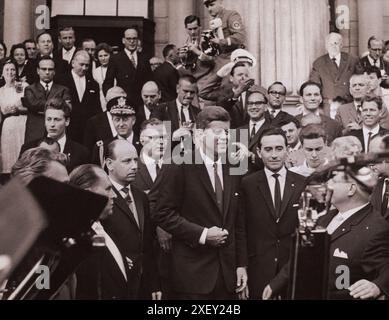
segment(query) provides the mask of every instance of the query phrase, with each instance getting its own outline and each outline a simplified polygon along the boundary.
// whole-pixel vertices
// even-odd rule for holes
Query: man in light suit
[[[328,286],[328,298],[333,300],[368,299],[375,299],[389,295],[389,276],[388,272],[389,262],[389,226],[379,213],[374,210],[369,202],[369,192],[352,177],[344,172],[337,172],[327,183],[328,188],[333,191],[331,202],[336,208],[320,218],[318,224],[326,229],[330,236]],[[268,299],[277,294],[282,286],[287,286],[288,272],[286,267],[270,282],[263,294],[263,299]],[[336,288],[340,275],[338,269],[340,265],[347,267],[349,271],[349,287]]]
[[[265,169],[243,178],[239,195],[240,211],[237,222],[237,235],[243,240],[245,244],[239,253],[243,258],[248,268],[248,282],[250,299],[260,299],[265,287],[288,261],[292,242],[291,236],[295,231],[298,224],[297,212],[299,199],[305,186],[305,178],[299,175],[286,170],[285,165],[287,154],[287,139],[281,129],[272,128],[263,132],[258,144],[259,152],[265,166]]]
[[[329,107],[333,99],[337,97],[341,97],[349,101],[352,99],[349,93],[349,83],[350,77],[354,74],[357,69],[358,63],[358,59],[347,53],[341,52],[343,44],[343,39],[341,35],[337,33],[330,33],[326,39],[326,44],[327,54],[320,57],[314,62],[310,75],[310,80],[321,85],[323,89],[323,101],[325,114],[329,116]]]
[[[55,63],[53,59],[49,57],[44,57],[39,62],[37,70],[37,73],[39,77],[39,81],[29,86],[25,90],[25,95],[22,101],[25,108],[27,108],[27,115],[25,139],[25,143],[27,143],[43,137],[45,132],[44,119],[44,110],[47,100],[53,98],[61,98],[69,103],[71,102],[71,96],[68,88],[53,82],[55,74]]]
[[[60,80],[62,84],[69,88],[72,99],[72,105],[71,120],[69,128],[69,136],[76,142],[82,143],[84,137],[86,124],[89,119],[97,114],[102,112],[101,109],[99,91],[99,85],[87,72],[90,66],[90,59],[89,54],[85,51],[81,50],[76,52],[72,62],[72,69],[70,73],[66,75]]]
[[[354,74],[350,80],[350,93],[353,98],[353,102],[343,105],[339,107],[335,118],[342,126],[344,135],[348,134],[352,130],[357,130],[361,129],[362,118],[361,115],[361,110],[362,102],[366,95],[368,90],[368,79],[366,75],[362,74]],[[384,129],[389,129],[389,113],[385,107],[381,115],[380,124]]]
[[[114,81],[116,78],[117,85],[125,90],[132,105],[138,105],[142,103],[141,96],[141,91],[142,87],[147,81],[152,80],[152,72],[148,60],[143,53],[137,53],[138,39],[139,38],[137,29],[130,28],[125,31],[122,39],[125,49],[121,52],[112,56],[108,68],[105,80],[103,84],[103,91],[105,95],[110,87],[114,87]]]
[[[191,300],[200,299],[235,299],[236,293],[245,294],[247,276],[239,258],[241,250],[240,243],[235,236],[235,223],[238,208],[237,195],[240,177],[230,175],[230,165],[221,160],[226,156],[228,143],[229,115],[222,107],[206,107],[197,116],[196,127],[197,147],[190,161],[169,166],[164,177],[164,186],[161,190],[153,216],[154,222],[172,235],[172,279],[177,299]]]
[[[107,218],[103,223],[104,229],[117,240],[122,249],[125,256],[131,259],[133,266],[127,280],[130,286],[130,299],[151,299],[160,300],[162,295],[159,289],[158,276],[155,261],[153,257],[152,238],[152,230],[150,221],[148,200],[146,194],[130,184],[134,181],[136,175],[137,169],[138,156],[135,147],[127,141],[121,140],[115,140],[108,145],[108,151],[106,161],[109,177],[116,195],[113,207],[113,215]]]

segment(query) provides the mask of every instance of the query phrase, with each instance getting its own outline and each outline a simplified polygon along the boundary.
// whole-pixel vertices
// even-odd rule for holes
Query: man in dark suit
[[[67,61],[63,60],[62,56],[55,56],[53,50],[54,50],[53,37],[48,31],[41,32],[36,38],[37,47],[38,51],[37,56],[32,62],[34,69],[38,68],[38,65],[41,58],[48,56],[54,60],[55,64],[55,79],[56,81],[64,75],[70,71],[70,69]],[[38,76],[35,77],[34,82],[39,80]]]
[[[110,112],[110,110],[106,110],[105,112],[99,113],[88,120],[86,124],[84,139],[84,145],[91,151],[92,151],[97,141],[103,141],[113,139],[117,134]],[[111,100],[118,97],[127,97],[126,92],[121,88],[116,86],[109,89],[107,93],[106,98],[107,103]]]
[[[379,213],[374,211],[369,201],[369,193],[352,177],[342,172],[338,172],[326,184],[333,192],[331,203],[337,208],[319,219],[318,224],[326,229],[330,236],[328,286],[328,299],[342,300],[351,299],[375,299],[389,294],[389,276],[388,272],[389,262],[389,226]],[[287,268],[284,268],[277,278],[273,279],[267,287],[264,293],[264,299],[268,299],[278,293],[281,287],[287,284],[288,275]],[[341,265],[349,270],[347,281],[339,280],[342,276],[337,269]]]
[[[298,224],[297,205],[305,184],[305,178],[299,175],[286,170],[285,163],[287,156],[287,139],[281,129],[271,128],[263,133],[258,144],[260,155],[266,168],[243,179],[239,196],[240,200],[240,211],[237,222],[237,233],[245,243],[240,252],[248,268],[248,282],[250,299],[260,299],[265,287],[288,261],[292,242],[291,236],[295,231]]]
[[[112,122],[116,133],[114,137],[105,140],[101,140],[97,141],[94,147],[92,154],[92,163],[96,164],[104,168],[105,161],[105,157],[108,151],[108,145],[114,140],[125,140],[134,145],[139,153],[142,147],[139,141],[139,136],[134,132],[133,128],[136,121],[135,109],[131,106],[129,100],[124,97],[118,97],[110,100],[107,105],[107,110],[110,110],[110,114],[112,118]]]
[[[303,113],[295,118],[301,122],[303,117],[312,116],[316,116],[319,120],[320,123],[325,130],[326,131],[328,143],[330,143],[336,138],[342,135],[342,129],[340,124],[336,121],[325,115],[321,114],[319,110],[323,100],[322,97],[322,89],[320,85],[312,81],[308,81],[303,83],[301,87],[299,92],[302,99],[303,105]]]
[[[282,107],[285,101],[287,92],[286,88],[282,82],[277,81],[270,85],[268,89],[268,101],[269,99],[268,109],[265,113],[265,117],[270,124],[275,127],[280,127],[280,124],[286,121],[293,121],[294,117],[290,114],[282,110]]]
[[[69,67],[71,66],[71,62],[75,54],[76,50],[75,44],[76,38],[74,29],[71,27],[64,27],[59,30],[58,40],[61,45],[60,51],[58,52],[56,56],[57,56],[61,59],[65,60],[69,65]]]
[[[55,63],[53,59],[49,57],[43,57],[38,64],[37,73],[39,76],[39,80],[25,89],[25,95],[23,100],[23,104],[27,109],[27,116],[25,138],[25,143],[27,143],[43,137],[45,132],[44,119],[44,113],[45,105],[48,99],[57,98],[61,98],[70,103],[71,101],[71,96],[68,88],[53,82],[55,74]]]
[[[143,84],[152,79],[152,72],[147,58],[141,53],[137,53],[138,39],[138,31],[132,28],[128,28],[125,32],[122,40],[125,47],[124,51],[121,52],[111,58],[108,68],[105,80],[103,84],[103,91],[105,95],[109,88],[113,87],[115,78],[117,82],[117,85],[121,87],[125,90],[132,105],[138,105],[142,103],[141,96],[141,91]]]
[[[271,126],[264,116],[268,101],[266,97],[266,90],[257,86],[252,86],[247,92],[247,113],[250,120],[248,124],[237,129],[237,140],[246,145],[249,151],[248,174],[263,169],[263,162],[258,156],[257,151],[258,141],[264,130],[268,129]]]
[[[70,175],[70,183],[82,189],[105,196],[109,199],[107,205],[96,222],[91,226],[96,236],[104,238],[105,246],[97,249],[88,256],[79,266],[76,271],[77,282],[76,293],[76,299],[85,300],[106,300],[129,299],[129,288],[130,284],[127,280],[132,266],[132,261],[123,254],[120,245],[116,239],[105,231],[100,222],[113,214],[113,203],[116,196],[112,189],[112,185],[106,173],[100,168],[96,166],[88,164],[76,168]]]
[[[362,104],[361,116],[362,120],[362,128],[358,130],[353,130],[348,134],[358,138],[362,145],[363,152],[367,153],[370,151],[369,149],[372,139],[378,135],[386,135],[389,131],[381,127],[379,123],[382,115],[383,103],[381,97],[377,96],[366,96]]]
[[[90,156],[88,149],[82,145],[74,141],[66,134],[66,130],[69,125],[71,110],[68,104],[63,99],[57,98],[52,98],[46,103],[45,112],[45,126],[48,137],[56,141],[60,147],[59,151],[67,156],[66,167],[69,173],[76,167],[89,162]],[[42,140],[43,136],[40,139],[32,141],[23,145],[21,149],[21,155],[26,150],[37,147]]]
[[[95,115],[102,112],[101,109],[99,91],[99,85],[87,72],[90,65],[90,59],[89,54],[85,51],[81,50],[76,53],[72,61],[72,71],[61,79],[62,84],[69,88],[72,99],[71,123],[69,127],[69,136],[76,142],[82,143],[84,137],[86,124],[88,120]]]
[[[385,65],[382,56],[382,54],[384,46],[384,42],[376,37],[375,36],[371,36],[368,40],[368,46],[369,54],[366,56],[360,59],[359,64],[363,71],[367,70],[368,68],[373,66],[379,68],[379,69],[384,71],[385,69]]]
[[[341,97],[347,101],[351,101],[352,99],[349,92],[349,81],[351,77],[357,69],[358,63],[358,58],[341,51],[343,44],[343,37],[338,33],[330,33],[326,39],[326,44],[327,54],[320,57],[314,62],[310,75],[310,80],[321,85],[323,89],[323,97],[324,111],[328,117],[329,115],[329,107],[333,99],[337,97]]]
[[[158,67],[154,73],[154,78],[158,85],[161,90],[161,102],[168,102],[177,99],[177,93],[176,89],[178,82],[179,78],[179,74],[176,67],[179,63],[179,59],[177,49],[175,45],[169,44],[163,50],[163,54],[165,61],[160,67]]]
[[[130,297],[133,299],[148,299],[161,300],[161,294],[159,288],[157,272],[152,245],[152,230],[150,221],[148,200],[146,194],[130,184],[134,181],[136,174],[138,157],[136,149],[128,141],[116,140],[108,145],[108,151],[106,163],[110,179],[117,197],[114,201],[113,214],[104,221],[103,225],[109,234],[116,238],[119,244],[122,248],[125,256],[131,259],[133,266],[127,280],[130,286]]]
[[[198,142],[197,147],[190,161],[179,164],[171,164],[164,175],[164,186],[161,190],[153,216],[155,223],[168,232],[172,234],[172,283],[177,299],[234,299],[237,292],[245,296],[247,276],[246,271],[237,258],[242,249],[235,236],[235,221],[238,207],[237,194],[240,177],[229,174],[231,167],[224,161],[227,150],[229,122],[230,118],[227,112],[221,107],[206,107],[199,113],[196,123]]]

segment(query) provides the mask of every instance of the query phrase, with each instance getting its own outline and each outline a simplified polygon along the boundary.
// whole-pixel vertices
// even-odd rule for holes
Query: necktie
[[[369,132],[368,135],[368,140],[366,148],[366,153],[370,152],[369,151],[371,141],[373,133],[371,132]]]
[[[46,83],[45,88],[45,93],[46,99],[48,97],[49,93],[50,89],[49,91],[49,85],[50,84]]]
[[[336,68],[338,69],[338,65],[336,61],[336,58],[332,58],[331,60],[332,60]]]
[[[279,219],[281,212],[281,193],[280,184],[278,179],[280,175],[278,174],[274,174],[271,176],[273,176],[275,180],[274,195],[274,205],[277,219],[278,217]]]
[[[184,125],[185,121],[186,123],[187,121],[184,111],[184,107],[182,104],[181,107],[180,115],[181,121],[181,125]]]
[[[361,123],[362,119],[361,115],[362,111],[362,107],[361,105],[357,105],[357,119],[358,123]]]
[[[271,119],[275,119],[276,115],[276,111],[274,110],[272,110],[270,111]]]
[[[387,179],[385,179],[384,184],[384,190],[383,199],[381,207],[381,213],[383,217],[384,215],[385,217],[388,206],[389,198],[388,191],[389,193],[389,180]]]
[[[250,140],[251,142],[254,137],[256,133],[256,123],[254,123],[252,127],[251,133],[250,136]]]
[[[218,174],[218,164],[215,162],[213,166],[214,170],[215,184],[215,191],[217,203],[219,209],[222,214],[223,212],[223,191],[222,184],[220,178]]]
[[[377,62],[378,60],[377,59],[373,59],[374,61],[374,65],[372,65],[378,67]]]
[[[160,172],[161,169],[159,165],[158,161],[155,161],[156,171],[156,176],[158,176]]]
[[[131,52],[130,57],[131,62],[136,70],[137,67],[135,59],[134,54],[134,53],[132,53]]]
[[[139,221],[135,205],[129,193],[129,188],[127,187],[123,187],[121,191],[126,195],[124,199],[125,199],[130,209],[138,226],[139,226]]]

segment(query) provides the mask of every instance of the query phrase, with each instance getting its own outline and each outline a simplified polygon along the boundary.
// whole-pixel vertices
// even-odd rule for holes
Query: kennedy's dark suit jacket
[[[177,86],[179,78],[179,74],[176,68],[175,68],[169,63],[165,61],[162,65],[157,68],[154,73],[154,78],[158,85],[161,91],[161,102],[168,102],[177,99]]]
[[[83,143],[83,139],[84,137],[87,120],[97,114],[102,112],[100,102],[99,90],[99,86],[97,82],[93,78],[86,74],[86,85],[84,94],[80,102],[75,83],[71,73],[69,73],[60,80],[62,84],[69,88],[72,99],[72,109],[69,128],[68,129],[68,133],[71,138],[76,142]]]
[[[66,165],[68,172],[71,172],[74,168],[83,164],[89,163],[90,157],[90,153],[88,149],[84,146],[74,141],[67,137],[63,153],[68,156],[68,162]],[[42,140],[40,139],[24,144],[21,148],[20,156],[27,150],[38,147],[39,143]]]
[[[103,221],[103,225],[107,232],[117,240],[121,248],[124,255],[132,260],[134,265],[129,273],[128,282],[130,286],[130,295],[131,299],[147,298],[142,296],[142,294],[147,294],[150,300],[152,292],[158,291],[159,287],[157,276],[156,262],[153,258],[153,252],[152,245],[153,233],[150,223],[150,216],[147,195],[132,185],[131,189],[136,207],[139,221],[139,227],[128,204],[122,197],[119,191],[115,189],[116,197],[114,201],[113,214]]]
[[[287,173],[283,197],[282,198],[282,212],[281,217],[277,220],[268,181],[267,181],[264,169],[242,179],[239,207],[240,211],[237,226],[237,234],[245,244],[238,254],[242,256],[242,259],[248,267],[248,281],[250,295],[250,299],[261,299],[263,291],[265,287],[288,261],[292,242],[292,235],[298,225],[298,218],[297,211],[300,197],[305,185],[305,178],[289,171]]]
[[[141,94],[141,89],[146,82],[153,79],[153,75],[147,58],[142,54],[138,54],[138,59],[137,68],[135,69],[124,50],[116,55],[112,55],[108,68],[105,80],[103,84],[103,91],[105,95],[109,89],[114,86],[114,79],[116,79],[117,83],[116,85],[122,88],[126,91],[127,95],[133,106],[137,105],[142,103]]]
[[[271,116],[269,111],[266,111],[264,116],[267,122],[270,123],[271,126],[275,127],[280,128],[282,123],[288,122],[295,118],[295,117],[290,114],[286,112],[281,110],[274,119]]]
[[[83,143],[90,151],[92,151],[97,141],[104,140],[102,141],[113,139],[112,131],[109,122],[107,112],[97,114],[89,119],[86,123],[84,138]]]
[[[68,88],[54,82],[47,98],[46,97],[45,90],[43,86],[39,82],[35,82],[35,83],[25,88],[24,98],[22,100],[23,106],[28,109],[26,125],[25,139],[25,143],[27,143],[39,139],[44,136],[45,132],[44,119],[44,111],[45,105],[48,99],[55,98],[60,98],[71,101],[71,96]]]
[[[172,271],[173,285],[176,292],[186,294],[209,294],[214,290],[219,274],[223,275],[225,286],[228,292],[233,293],[236,286],[236,267],[241,264],[237,259],[238,252],[242,250],[236,240],[235,233],[235,221],[237,216],[239,176],[230,175],[228,165],[223,165],[224,207],[223,212],[219,211],[214,190],[205,165],[201,163],[195,164],[169,165],[164,174],[163,186],[160,190],[156,208],[152,214],[154,222],[162,228],[173,235],[172,244]],[[212,228],[214,226],[226,229],[229,233],[228,239],[225,245],[219,248],[198,244],[204,228]],[[197,160],[201,158],[197,153]]]
[[[363,149],[362,152],[365,152],[365,149],[366,147],[364,142],[363,131],[362,129],[358,130],[353,130],[348,133],[348,135],[349,135],[357,137],[360,142],[361,142],[362,148]],[[377,136],[382,136],[388,133],[389,133],[389,131],[381,127],[380,126],[379,133],[376,135],[372,136],[372,139]]]
[[[245,109],[242,103],[239,99],[235,101],[233,98],[234,94],[230,85],[220,87],[220,94],[217,100],[217,105],[221,106],[229,112],[231,119],[231,129],[235,129],[245,125],[249,123],[249,118]],[[247,100],[247,94],[246,97]]]

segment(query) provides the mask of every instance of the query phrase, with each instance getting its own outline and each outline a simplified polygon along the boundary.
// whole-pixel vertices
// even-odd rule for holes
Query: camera
[[[209,56],[217,56],[220,54],[220,50],[219,46],[211,42],[212,39],[216,38],[213,30],[206,30],[202,32],[201,37],[201,49],[203,53]]]

